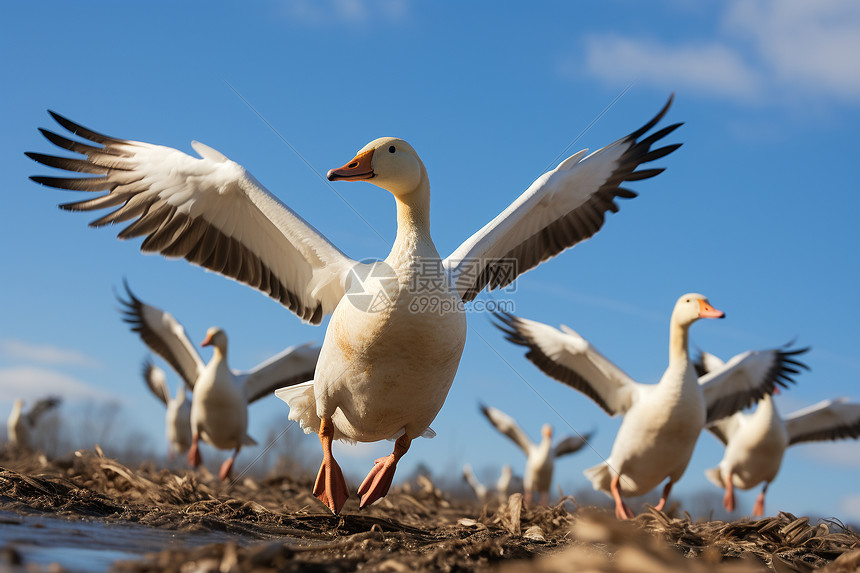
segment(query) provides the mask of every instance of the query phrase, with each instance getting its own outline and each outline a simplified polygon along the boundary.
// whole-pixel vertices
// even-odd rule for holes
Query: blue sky
[[[0,176],[4,193],[0,232],[4,260],[0,328],[0,409],[8,411],[13,398],[61,391],[71,412],[84,399],[116,400],[128,427],[142,430],[162,448],[162,410],[138,378],[145,347],[120,319],[113,293],[125,276],[141,299],[173,312],[196,343],[214,323],[225,328],[231,339],[231,366],[247,369],[290,344],[323,338],[324,329],[303,325],[289,312],[257,292],[186,263],[138,253],[139,241],[117,242],[114,229],[87,229],[95,215],[60,212],[55,206],[77,195],[38,186],[26,177],[47,171],[25,157],[23,151],[54,152],[35,128],[54,127],[45,109],[52,109],[100,132],[190,150],[190,140],[201,140],[239,163],[353,258],[384,257],[394,236],[394,201],[370,184],[334,184],[342,200],[232,91],[231,85],[320,173],[343,164],[368,141],[387,134],[405,138],[417,149],[431,174],[433,236],[445,255],[502,210],[562,153],[603,146],[643,124],[674,91],[677,97],[666,121],[687,123],[671,137],[685,146],[659,163],[669,169],[657,178],[632,184],[641,197],[624,202],[596,237],[520,278],[516,292],[493,295],[515,301],[517,315],[574,328],[639,381],[657,382],[667,362],[668,316],[677,297],[690,290],[705,293],[728,318],[693,326],[692,343],[725,358],[745,350],[778,346],[792,340],[813,347],[805,358],[811,368],[778,403],[784,414],[821,399],[845,395],[859,401],[858,298],[856,134],[860,121],[860,8],[851,1],[717,2],[489,3],[309,0],[228,5],[220,2],[18,3],[6,7],[0,28],[3,128],[0,132]],[[588,399],[545,377],[479,313],[472,313],[464,358],[446,405],[433,425],[439,437],[416,442],[401,464],[401,476],[423,461],[439,472],[457,472],[465,461],[481,468],[523,464],[521,454],[476,414],[481,400],[513,415],[535,439],[543,422],[552,423],[559,434],[596,429],[594,448],[558,463],[556,479],[567,492],[587,485],[580,472],[608,454],[618,425]],[[860,519],[860,443],[793,447],[769,493],[768,509]],[[709,488],[702,471],[718,462],[722,452],[715,439],[705,434],[677,491],[681,496]],[[346,470],[359,477],[392,446],[386,442],[337,451]],[[274,397],[252,407],[251,433],[260,439],[287,411]],[[248,449],[239,458],[240,469],[259,453]],[[741,506],[749,511],[755,492],[742,495]],[[315,436],[306,449],[318,456]]]

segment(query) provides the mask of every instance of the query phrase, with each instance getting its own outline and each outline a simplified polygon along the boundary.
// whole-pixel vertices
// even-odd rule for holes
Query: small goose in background
[[[145,382],[154,395],[166,406],[165,425],[165,432],[168,443],[168,458],[173,459],[174,455],[188,452],[192,441],[191,428],[191,401],[188,397],[184,382],[178,385],[176,396],[171,398],[168,388],[164,371],[153,363],[150,359],[146,359],[143,364],[142,373]]]
[[[781,417],[771,396],[767,395],[760,399],[755,410],[749,413],[739,412],[708,425],[707,429],[725,445],[725,453],[718,466],[705,471],[706,477],[718,487],[726,489],[723,504],[728,512],[734,511],[736,504],[734,488],[749,490],[764,481],[763,487],[754,504],[752,515],[763,516],[765,495],[770,484],[776,478],[786,448],[797,443],[860,438],[860,403],[850,403],[846,397],[823,401],[792,413],[785,418]],[[709,353],[703,353],[697,362],[703,373],[723,365],[719,359]]]
[[[478,499],[481,503],[486,503],[489,498],[490,490],[478,480],[470,464],[463,465],[463,478],[473,489]],[[502,504],[507,500],[508,492],[513,476],[511,465],[504,464],[502,468],[498,479],[496,483],[496,492],[499,503]]]
[[[624,416],[610,455],[604,462],[583,472],[597,489],[614,498],[618,518],[631,518],[634,514],[623,500],[623,496],[638,496],[649,492],[667,478],[657,509],[663,508],[673,485],[684,473],[700,432],[706,424],[732,414],[772,391],[776,384],[785,385],[803,364],[793,358],[808,349],[792,350],[777,349],[738,355],[723,366],[701,378],[697,376],[688,352],[689,327],[700,318],[723,318],[726,314],[715,309],[704,295],[691,293],[678,298],[670,318],[669,365],[658,384],[642,384],[635,381],[573,330],[563,325],[560,330],[548,325],[507,314],[496,314],[501,323],[497,325],[511,342],[529,348],[526,357],[549,376],[585,394],[612,416],[619,414]]]
[[[537,491],[540,496],[540,502],[546,505],[549,501],[549,493],[552,480],[555,459],[579,451],[592,437],[591,433],[579,436],[567,436],[552,448],[552,426],[544,424],[541,431],[542,439],[539,444],[533,443],[512,417],[498,409],[492,407],[481,405],[481,411],[498,431],[505,435],[523,450],[527,457],[523,479],[525,503],[531,503],[533,491]]]
[[[24,402],[21,398],[14,401],[12,410],[7,420],[7,431],[9,443],[14,447],[30,451],[33,447],[32,435],[42,416],[57,407],[61,403],[61,399],[57,397],[48,397],[38,400],[25,414],[23,410]]]
[[[188,338],[183,327],[171,314],[140,301],[125,283],[128,300],[118,299],[124,306],[124,319],[150,349],[168,362],[192,392],[190,416],[191,442],[188,451],[189,464],[197,468],[202,462],[198,444],[200,437],[218,449],[233,449],[233,453],[221,466],[219,476],[223,481],[228,478],[236,456],[243,445],[256,445],[255,441],[247,433],[249,404],[263,397],[272,395],[275,389],[300,383],[312,378],[320,347],[310,345],[292,346],[248,371],[233,371],[227,363],[227,336],[221,328],[209,327],[201,346],[214,346],[213,356],[208,363],[204,362]]]
[[[61,206],[72,211],[113,210],[90,224],[96,227],[130,221],[118,238],[145,237],[140,250],[178,257],[244,283],[269,295],[309,323],[317,324],[331,314],[313,381],[279,391],[279,395],[290,407],[289,417],[319,436],[323,457],[313,492],[336,515],[349,497],[348,486],[332,453],[332,440],[371,442],[396,439],[393,453],[377,460],[358,490],[362,509],[387,494],[398,463],[416,437],[433,435],[430,425],[444,404],[458,367],[466,338],[466,304],[485,288],[503,288],[525,272],[599,232],[608,213],[619,210],[615,200],[637,196],[621,185],[655,176],[664,169],[639,167],[674,152],[681,144],[651,147],[681,125],[677,123],[648,134],[667,112],[672,99],[643,127],[595,152],[579,151],[539,177],[507,208],[443,259],[439,254],[430,233],[430,186],[428,172],[414,148],[400,138],[382,137],[367,144],[345,166],[328,171],[328,180],[368,182],[393,194],[397,213],[397,234],[386,260],[368,264],[350,258],[265,188],[248,171],[219,152],[196,141],[191,144],[200,157],[192,157],[172,148],[105,136],[51,112],[56,121],[84,143],[41,129],[47,140],[84,158],[28,153],[29,158],[53,168],[86,174],[82,177],[32,176],[38,184],[101,194]],[[447,155],[466,162],[479,142],[452,136]],[[473,165],[479,185],[482,172],[493,166]]]

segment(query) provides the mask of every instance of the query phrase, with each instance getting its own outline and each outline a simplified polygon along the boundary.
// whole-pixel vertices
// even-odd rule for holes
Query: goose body
[[[332,439],[371,441],[396,437],[394,453],[378,460],[358,491],[362,508],[387,494],[397,463],[418,435],[432,435],[429,425],[442,406],[454,378],[466,340],[465,305],[486,287],[500,289],[533,267],[599,232],[607,211],[617,211],[616,199],[636,197],[621,183],[653,177],[663,169],[639,169],[640,165],[667,156],[681,145],[651,146],[676,129],[678,123],[648,134],[668,110],[670,102],[645,126],[589,155],[581,150],[538,178],[521,196],[446,258],[441,258],[430,235],[430,185],[427,170],[415,150],[402,139],[386,137],[369,142],[346,166],[328,171],[328,180],[365,181],[392,193],[397,209],[397,236],[385,260],[371,265],[351,259],[260,184],[246,170],[217,151],[194,141],[199,159],[163,146],[105,136],[52,113],[57,123],[86,141],[77,141],[43,129],[42,133],[55,145],[82,155],[83,159],[28,153],[32,159],[49,166],[94,177],[33,177],[34,181],[53,187],[106,193],[62,207],[79,211],[114,209],[92,223],[96,226],[131,221],[119,234],[119,238],[145,237],[141,250],[189,260],[268,294],[309,323],[317,324],[332,314],[312,382],[278,391],[290,408],[290,418],[319,435],[324,456],[313,493],[336,514],[349,496],[348,487],[331,452]],[[381,280],[377,266],[387,265]]]
[[[176,371],[192,394],[190,405],[184,399],[185,389],[180,387],[178,399],[170,401],[163,373],[145,364],[144,376],[150,388],[168,407],[166,423],[168,439],[179,450],[184,446],[187,420],[191,443],[183,448],[188,451],[189,463],[195,468],[202,463],[198,442],[200,438],[218,449],[233,450],[233,454],[222,464],[219,475],[223,481],[228,478],[236,456],[243,445],[256,445],[255,441],[247,433],[249,404],[265,396],[272,395],[275,389],[299,383],[312,378],[319,351],[318,347],[307,345],[290,347],[248,371],[243,372],[231,370],[227,358],[228,342],[226,332],[216,327],[209,328],[201,346],[213,346],[212,358],[206,364],[188,338],[182,325],[170,314],[137,298],[126,284],[127,300],[119,299],[124,308],[125,319],[151,350],[166,360]]]
[[[34,448],[33,439],[33,434],[41,418],[49,411],[57,407],[60,403],[60,398],[50,397],[36,401],[28,411],[24,412],[24,400],[16,399],[13,403],[13,407],[7,420],[7,435],[9,443],[14,447],[26,450]]]
[[[791,445],[802,442],[835,440],[860,437],[860,404],[850,402],[845,398],[823,401],[795,412],[784,418],[780,414],[771,396],[767,395],[760,399],[754,411],[750,412],[741,411],[708,425],[707,429],[725,445],[725,452],[718,466],[705,471],[706,478],[717,486],[726,490],[723,502],[727,511],[734,511],[736,504],[734,489],[749,490],[764,482],[762,490],[754,503],[753,515],[760,516],[764,514],[764,503],[766,491],[778,474],[786,449]],[[704,362],[720,367],[721,361],[711,355],[703,353]]]
[[[541,428],[541,441],[537,443],[532,442],[511,416],[493,407],[481,406],[482,413],[498,431],[513,441],[523,452],[526,456],[526,463],[523,477],[524,495],[526,503],[531,503],[533,492],[538,492],[542,503],[548,504],[550,487],[554,470],[554,462],[556,458],[577,452],[585,446],[591,438],[591,434],[572,436],[566,437],[553,447],[553,429],[548,423]]]
[[[623,419],[609,456],[605,462],[584,471],[594,488],[610,495],[616,502],[616,514],[622,518],[632,517],[632,512],[623,500],[623,496],[637,496],[648,492],[668,478],[657,508],[662,509],[674,484],[684,473],[702,428],[709,423],[738,411],[760,397],[773,391],[775,384],[785,384],[801,363],[795,361],[794,356],[805,351],[777,349],[740,354],[714,371],[699,377],[689,357],[688,342],[690,325],[701,318],[723,318],[724,313],[713,308],[702,294],[690,293],[678,298],[670,319],[669,363],[658,384],[643,384],[636,382],[573,330],[565,326],[560,329],[510,315],[497,315],[508,340],[528,348],[527,358],[550,376],[584,393],[611,415],[623,414]]]
[[[191,401],[188,397],[184,384],[179,383],[175,397],[171,397],[168,388],[164,371],[148,360],[143,365],[143,378],[147,385],[153,393],[166,407],[165,420],[165,432],[169,447],[169,458],[178,453],[186,453],[191,445]]]

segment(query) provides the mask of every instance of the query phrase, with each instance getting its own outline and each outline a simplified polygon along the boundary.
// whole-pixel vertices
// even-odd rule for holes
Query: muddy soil
[[[25,516],[36,515],[103,523],[105,536],[131,524],[174,533],[173,538],[198,542],[157,545],[139,558],[115,561],[109,568],[122,572],[259,571],[511,571],[779,571],[855,571],[860,569],[860,535],[836,521],[817,522],[785,513],[759,520],[695,522],[687,515],[670,515],[650,509],[628,523],[618,522],[607,510],[580,507],[569,497],[552,506],[525,507],[520,494],[511,495],[505,503],[484,505],[452,499],[427,480],[396,488],[376,505],[359,512],[356,499],[350,499],[339,517],[332,516],[311,494],[312,482],[280,476],[259,480],[248,478],[223,484],[206,471],[170,471],[147,465],[131,469],[96,452],[82,451],[58,460],[0,451],[0,511]],[[0,544],[0,570],[31,570],[14,543]],[[217,535],[216,542],[200,542],[201,535]],[[50,570],[63,571],[63,563]]]

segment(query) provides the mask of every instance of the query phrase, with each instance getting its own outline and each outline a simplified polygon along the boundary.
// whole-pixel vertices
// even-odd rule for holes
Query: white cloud
[[[608,82],[619,84],[634,82],[673,89],[685,88],[734,99],[750,99],[760,92],[760,83],[755,73],[734,51],[718,43],[672,46],[651,40],[630,39],[614,35],[591,36],[586,39],[585,66],[589,73]]]
[[[90,399],[103,400],[116,400],[116,396],[106,391],[99,389],[66,374],[45,368],[26,366],[22,367],[0,368],[0,387],[2,391],[1,400],[11,400],[18,398],[29,400],[41,398],[47,395],[55,395],[74,400]]]
[[[2,339],[0,343],[0,353],[9,358],[45,364],[92,367],[99,365],[96,360],[78,351],[47,345],[39,345],[12,339]]]
[[[840,514],[849,520],[860,520],[860,495],[853,494],[844,497],[839,501],[840,510]]]
[[[624,37],[612,32],[588,37],[585,41],[584,65],[587,73],[613,84],[642,83],[670,90],[683,87],[726,99],[742,101],[772,101],[802,98],[821,98],[860,101],[860,66],[855,62],[860,51],[860,4],[852,0],[734,0],[718,17],[710,37],[691,42]]]
[[[316,27],[335,24],[362,25],[371,21],[382,21],[388,23],[397,23],[403,21],[408,13],[408,6],[406,0],[290,0],[282,5],[284,15],[291,21],[305,25]]]
[[[796,450],[802,455],[810,459],[842,467],[860,467],[860,442],[854,441],[838,441],[836,442],[825,442],[793,446],[790,450]]]

